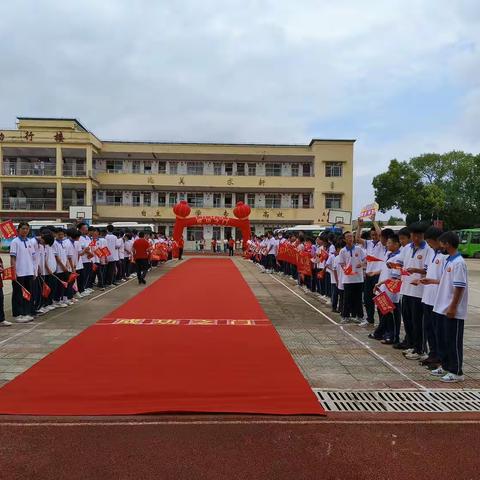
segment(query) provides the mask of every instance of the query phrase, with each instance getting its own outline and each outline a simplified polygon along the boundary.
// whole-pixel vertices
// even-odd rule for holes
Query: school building
[[[314,139],[307,145],[187,143],[110,141],[99,139],[76,119],[18,117],[15,129],[0,129],[0,218],[18,220],[68,220],[70,206],[93,205],[93,222],[134,221],[156,224],[158,230],[169,234],[175,221],[172,206],[182,199],[188,200],[194,215],[232,216],[236,202],[243,201],[252,207],[250,219],[256,233],[281,226],[304,224],[328,225],[328,209],[352,210],[353,166],[353,140]],[[225,227],[204,226],[187,232],[187,240],[235,235]]]

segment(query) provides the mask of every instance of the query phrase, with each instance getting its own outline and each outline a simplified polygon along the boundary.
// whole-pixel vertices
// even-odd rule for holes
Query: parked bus
[[[282,233],[283,236],[288,236],[292,234],[298,235],[301,232],[308,236],[312,237],[316,237],[320,235],[324,232],[332,232],[338,234],[342,234],[342,229],[338,227],[323,226],[315,225],[296,225],[296,226],[280,228],[275,230],[274,229],[274,233]]]
[[[51,226],[55,228],[69,228],[73,224],[70,222],[63,222],[43,220],[38,221],[34,220],[28,222],[30,226],[29,238],[37,235],[42,227]],[[11,243],[13,238],[9,239],[1,238],[0,243],[0,252],[9,252]],[[17,228],[20,222],[14,222],[15,229]]]
[[[475,228],[473,229],[464,229],[457,232],[459,236],[460,240],[460,244],[458,249],[461,254],[466,257],[480,258],[480,228]]]
[[[134,222],[112,222],[113,227],[117,230],[132,230],[143,231],[146,233],[153,233],[157,231],[155,224],[150,224]],[[92,224],[93,227],[101,229],[105,229],[109,223],[103,223],[99,224]]]

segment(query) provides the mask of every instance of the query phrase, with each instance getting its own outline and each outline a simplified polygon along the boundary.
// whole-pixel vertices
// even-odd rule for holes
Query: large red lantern
[[[242,219],[246,219],[249,215],[251,213],[251,209],[249,205],[244,204],[243,202],[239,201],[234,209],[233,212],[236,218]]]
[[[182,200],[180,202],[176,204],[173,208],[174,214],[175,212],[176,217],[181,218],[187,218],[191,211],[190,207],[187,202],[188,201]]]

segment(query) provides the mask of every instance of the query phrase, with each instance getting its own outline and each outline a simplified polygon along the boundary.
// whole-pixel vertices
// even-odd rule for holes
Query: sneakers
[[[448,373],[440,366],[438,368],[431,371],[430,374],[434,376],[441,377],[442,377]]]
[[[415,352],[412,352],[405,354],[405,358],[409,360],[419,360],[421,357],[421,355]]]
[[[45,307],[41,307],[43,308],[38,309],[36,313],[38,315],[42,315],[48,312],[49,310],[48,311]]]
[[[370,324],[369,323],[367,320],[361,319],[357,319],[357,322],[360,327],[366,327]],[[359,324],[358,322],[359,320]]]
[[[67,305],[66,303],[62,301],[60,302],[54,302],[53,305],[55,308],[64,308],[68,307],[68,303]]]
[[[33,320],[33,317],[29,316],[18,316],[14,318],[14,321],[17,323],[27,323]]]
[[[458,375],[448,372],[450,373],[448,373],[440,379],[442,382],[449,383],[463,382],[465,379],[463,375]]]
[[[351,318],[352,323],[354,323],[358,325],[361,325],[363,321],[363,319],[356,317],[358,318]]]
[[[49,305],[45,307],[44,308],[48,311],[50,311],[56,309],[57,307],[56,305],[52,304],[53,305]]]
[[[6,320],[5,320],[1,322],[0,323],[0,327],[4,327],[11,326],[12,324],[12,323]]]
[[[407,348],[409,349],[405,349],[402,353],[404,356],[405,354],[405,356],[414,352],[414,349],[412,348]]]
[[[428,354],[421,354],[419,358],[419,361],[423,362],[424,361],[428,359],[429,358]]]
[[[350,323],[350,319],[348,318],[342,318],[340,322],[340,324],[345,325],[343,324],[348,324]]]

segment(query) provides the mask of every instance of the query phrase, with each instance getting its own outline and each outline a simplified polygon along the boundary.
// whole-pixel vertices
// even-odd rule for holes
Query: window
[[[203,207],[204,203],[204,198],[203,193],[199,192],[195,192],[191,193],[187,193],[187,201],[191,207]]]
[[[299,164],[291,164],[291,176],[295,176],[295,177],[299,176]]]
[[[105,203],[105,191],[96,191],[96,201],[99,203]]]
[[[213,238],[217,240],[220,240],[221,238],[221,227],[217,226],[213,226]]]
[[[158,206],[165,206],[166,204],[166,193],[158,193]]]
[[[144,166],[144,174],[151,174],[152,172],[152,163],[149,161],[145,161],[143,162]]]
[[[166,162],[159,162],[158,165],[158,173],[161,174],[166,174]]]
[[[311,176],[312,172],[312,165],[308,163],[304,163],[306,164],[302,164],[302,176]]]
[[[108,173],[122,173],[123,169],[123,160],[107,160],[106,165],[107,174]]]
[[[325,208],[328,209],[342,209],[341,205],[342,195],[340,194],[326,194],[325,197]]]
[[[233,195],[230,193],[226,193],[225,196],[224,204],[225,208],[231,208],[233,204]]]
[[[145,192],[143,195],[143,205],[146,206],[151,206],[151,193],[149,192]]]
[[[168,196],[168,205],[170,206],[174,206],[177,202],[177,194],[175,193],[169,193]]]
[[[222,164],[220,163],[214,163],[214,175],[222,175]]]
[[[247,203],[250,207],[254,208],[255,206],[255,194],[253,193],[248,193],[247,196]]]
[[[281,164],[279,163],[267,163],[265,167],[265,172],[266,176],[281,176]]]
[[[132,164],[132,173],[137,174],[139,174],[141,171],[141,165],[139,161],[135,162],[135,160]]]
[[[325,176],[328,177],[341,177],[342,175],[343,166],[341,162],[326,162],[325,167]]]
[[[123,196],[122,192],[109,191],[106,195],[107,199],[107,205],[118,205],[116,206],[122,205],[123,201]]]
[[[213,207],[216,208],[221,208],[221,194],[219,193],[214,193],[213,196]]]
[[[245,194],[243,193],[236,193],[235,198],[236,196],[236,202],[241,202],[245,203]]]
[[[226,163],[225,166],[225,175],[230,176],[234,175],[233,174],[233,163]]]
[[[291,197],[291,208],[299,208],[299,194],[292,194]]]
[[[276,193],[272,194],[268,193],[269,194],[265,194],[265,207],[268,208],[280,208],[281,204],[281,195]]]
[[[141,204],[141,196],[139,192],[133,192],[132,195],[132,205],[135,206],[140,206]]]
[[[199,241],[204,238],[203,237],[203,227],[187,227],[187,240],[190,241]]]
[[[244,176],[245,174],[245,163],[237,163],[237,175],[240,176]]]
[[[176,175],[178,172],[178,163],[176,162],[169,162],[169,174],[172,175]]]
[[[249,163],[248,165],[247,163],[248,171],[248,175],[251,176],[256,176],[256,164],[254,163]]]
[[[480,244],[480,233],[472,233],[471,240],[471,242],[469,243],[476,244]]]
[[[187,174],[190,175],[203,175],[204,166],[203,162],[187,162]]]
[[[302,208],[311,208],[311,198],[310,194],[303,194],[302,197]]]

